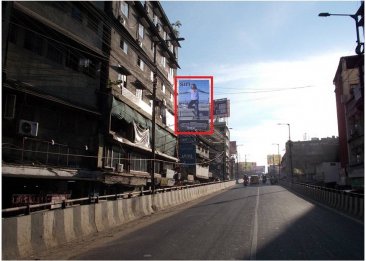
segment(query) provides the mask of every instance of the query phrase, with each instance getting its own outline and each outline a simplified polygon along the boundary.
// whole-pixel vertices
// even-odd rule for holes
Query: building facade
[[[173,131],[173,79],[178,67],[177,56],[179,45],[176,34],[159,2],[122,1],[110,2],[3,2],[3,83],[2,147],[3,207],[14,205],[18,198],[29,203],[41,202],[45,195],[61,195],[66,198],[84,197],[92,193],[106,194],[141,188],[149,184],[151,162],[152,88],[156,80],[156,156],[155,173],[158,178],[165,175],[168,169],[173,169],[173,164],[178,161],[176,147],[177,141]]]
[[[334,80],[336,101],[339,139],[340,145],[339,151],[340,159],[340,174],[343,180],[344,185],[348,185],[357,188],[363,188],[364,180],[364,55],[354,55],[354,56],[341,57]]]
[[[281,178],[284,174],[288,179],[300,182],[309,182],[313,183],[318,181],[315,179],[316,173],[316,166],[321,163],[326,162],[339,162],[339,141],[337,137],[333,137],[329,138],[321,138],[323,139],[314,138],[308,141],[296,141],[298,142],[291,141],[286,143],[286,152],[282,158],[281,167]],[[291,169],[289,150],[289,146],[291,142],[292,162],[293,168],[291,172]]]

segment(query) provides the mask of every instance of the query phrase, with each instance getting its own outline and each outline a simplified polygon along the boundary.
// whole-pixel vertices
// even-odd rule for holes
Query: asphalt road
[[[245,187],[240,183],[234,187],[197,204],[147,225],[119,236],[115,235],[109,241],[96,244],[72,256],[71,259],[102,260],[170,260],[174,259],[217,260],[241,259],[273,260],[340,260],[359,259],[364,260],[364,228],[362,224],[328,209],[311,203],[299,197],[280,186],[262,185]]]

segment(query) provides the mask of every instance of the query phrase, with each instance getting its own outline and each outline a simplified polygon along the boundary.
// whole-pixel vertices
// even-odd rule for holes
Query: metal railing
[[[36,204],[29,204],[25,206],[16,207],[4,209],[2,211],[2,217],[11,217],[21,215],[28,215],[33,212],[40,211],[51,211],[57,209],[66,209],[64,208],[80,205],[96,204],[100,201],[127,199],[129,198],[152,194],[152,190],[150,189],[148,190],[139,191],[131,192],[127,192],[119,194],[114,194],[98,196],[92,195],[88,197],[81,198],[75,199],[66,199],[61,201]],[[209,182],[205,183],[190,185],[176,186],[165,188],[156,189],[155,194],[159,193],[163,193],[171,191],[180,190],[186,189],[194,187],[205,186],[219,183],[223,182]]]

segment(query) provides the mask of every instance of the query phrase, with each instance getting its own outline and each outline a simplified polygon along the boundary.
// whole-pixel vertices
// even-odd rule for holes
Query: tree
[[[182,25],[180,21],[178,19],[176,22],[172,23],[173,30],[176,37],[179,37],[179,29]]]

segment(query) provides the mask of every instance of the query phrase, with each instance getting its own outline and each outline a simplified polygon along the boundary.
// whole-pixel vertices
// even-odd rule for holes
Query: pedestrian
[[[188,105],[189,110],[190,109],[194,109],[194,115],[196,119],[199,119],[199,92],[207,94],[209,94],[209,93],[198,89],[196,85],[197,84],[191,84],[191,90],[188,92],[183,92],[179,94],[186,94],[190,93],[190,101]]]

